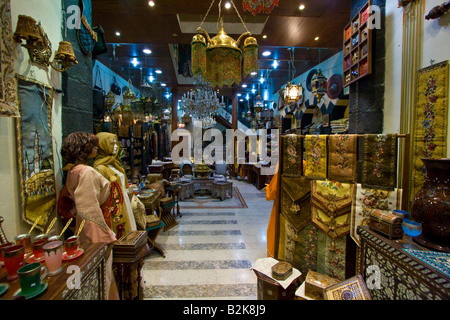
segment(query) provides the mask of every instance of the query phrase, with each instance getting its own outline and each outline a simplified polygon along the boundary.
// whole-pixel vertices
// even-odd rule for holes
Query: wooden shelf
[[[344,75],[344,87],[345,87],[372,73],[372,31],[368,26],[369,12],[369,8],[372,4],[372,0],[369,0],[353,18],[347,26],[343,29],[344,35],[343,47],[344,57],[343,65]],[[356,53],[358,55],[356,59],[353,58]],[[353,41],[357,38],[357,43]],[[361,71],[365,71],[362,74]]]

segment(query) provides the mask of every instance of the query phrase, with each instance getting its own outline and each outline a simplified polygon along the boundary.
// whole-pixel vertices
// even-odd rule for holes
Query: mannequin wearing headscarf
[[[125,172],[118,159],[119,153],[119,148],[117,142],[117,136],[114,134],[106,132],[101,132],[96,135],[99,140],[98,150],[93,165],[96,170],[110,182],[111,191],[114,195],[116,209],[111,214],[111,219],[112,229],[116,234],[118,238],[122,235],[129,231],[137,231],[136,224],[131,205],[127,192],[128,182]]]

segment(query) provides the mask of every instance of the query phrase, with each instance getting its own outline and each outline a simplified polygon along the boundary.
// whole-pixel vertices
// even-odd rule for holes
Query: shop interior
[[[439,0],[78,0],[1,0],[0,145],[0,178],[5,182],[0,191],[0,300],[237,300],[449,300],[450,291],[449,110],[450,1]],[[81,270],[80,277],[72,276],[74,270]]]

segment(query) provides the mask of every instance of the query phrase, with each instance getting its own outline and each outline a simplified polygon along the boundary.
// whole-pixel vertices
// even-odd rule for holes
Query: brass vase
[[[422,234],[414,239],[418,243],[433,250],[450,252],[450,158],[435,159],[427,158],[421,158],[426,168],[426,179],[422,187],[414,197],[412,204],[411,211],[412,217],[417,221],[422,223]]]

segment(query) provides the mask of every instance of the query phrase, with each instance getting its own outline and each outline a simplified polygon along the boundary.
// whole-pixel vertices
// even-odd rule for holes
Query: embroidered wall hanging
[[[343,182],[355,182],[357,179],[357,135],[329,135],[329,142],[328,179]]]
[[[304,177],[300,177],[296,178],[292,177],[282,177],[281,186],[281,212],[292,225],[296,231],[300,230],[311,221],[311,212],[310,203],[311,185],[310,180]]]
[[[327,179],[327,135],[307,135],[305,138],[305,161],[306,159],[305,176],[310,178],[321,179]]]
[[[298,177],[302,175],[302,140],[300,136],[296,135],[287,135],[283,137],[283,176],[291,176]]]
[[[243,0],[243,9],[252,13],[252,15],[256,15],[260,13],[270,14],[276,5],[277,7],[279,3],[279,0]]]
[[[395,189],[394,191],[374,189],[367,189],[362,187],[361,184],[357,184],[354,194],[352,208],[350,234],[353,240],[360,246],[360,239],[357,233],[357,226],[368,226],[370,214],[376,209],[390,211],[401,209],[402,191],[401,189]]]
[[[335,239],[350,232],[350,216],[354,184],[349,184],[326,180],[313,180],[311,183],[311,219],[318,227],[330,237]]]
[[[365,188],[370,188],[392,190],[396,187],[397,169],[397,136],[394,134],[367,134],[364,136],[363,159],[363,167],[361,184]]]
[[[13,41],[11,19],[10,0],[0,0],[0,16],[2,28],[0,34],[0,54],[1,58],[0,81],[0,116],[19,117],[19,111],[17,91],[17,81],[14,70],[14,55],[15,45]]]
[[[417,100],[415,116],[415,125],[413,141],[413,159],[412,188],[410,195],[412,199],[422,186],[426,177],[426,170],[421,158],[445,158],[447,154],[448,107],[448,77],[449,73],[448,60],[420,70],[418,74],[417,89]]]
[[[39,219],[36,228],[43,230],[47,223],[48,218],[53,211],[56,204],[56,194],[54,170],[51,121],[52,117],[53,89],[47,86],[29,79],[19,77],[18,86],[20,118],[16,122],[18,154],[18,163],[21,189],[22,217],[25,222],[32,225]]]

